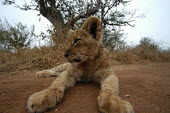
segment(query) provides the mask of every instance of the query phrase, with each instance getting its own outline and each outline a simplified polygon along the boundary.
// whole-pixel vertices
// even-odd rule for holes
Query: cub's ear
[[[94,37],[92,38],[98,39],[96,40],[101,39],[102,39],[102,28],[100,19],[96,17],[89,17],[84,23],[82,27],[82,29],[86,31],[88,33]]]

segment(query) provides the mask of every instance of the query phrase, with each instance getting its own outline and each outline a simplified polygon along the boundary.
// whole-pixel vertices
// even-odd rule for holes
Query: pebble
[[[2,93],[2,95],[5,95],[5,93]]]
[[[130,95],[125,95],[125,97],[130,97]]]

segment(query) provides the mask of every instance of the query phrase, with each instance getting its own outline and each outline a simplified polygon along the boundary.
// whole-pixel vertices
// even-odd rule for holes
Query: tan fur
[[[98,100],[99,110],[104,113],[134,113],[133,109],[130,103],[126,101],[121,99],[118,95],[119,95],[119,84],[118,79],[111,67],[111,61],[107,49],[103,46],[102,41],[102,32],[101,23],[99,19],[95,17],[89,17],[85,22],[81,28],[75,31],[71,30],[70,32],[70,36],[68,45],[68,49],[66,50],[65,55],[69,62],[55,68],[48,70],[41,71],[36,73],[36,77],[43,77],[58,76],[56,80],[52,84],[51,86],[44,90],[40,92],[35,93],[28,98],[27,108],[32,112],[42,112],[49,108],[54,107],[58,101],[60,102],[64,94],[65,89],[73,86],[77,81],[84,80],[91,80],[101,84],[101,90],[99,95],[97,99]]]

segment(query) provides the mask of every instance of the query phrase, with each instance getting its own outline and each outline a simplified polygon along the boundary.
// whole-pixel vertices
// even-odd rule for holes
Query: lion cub
[[[63,99],[65,89],[73,86],[77,81],[86,80],[92,80],[96,82],[101,84],[101,90],[99,95],[97,99],[100,112],[105,113],[134,113],[133,109],[130,103],[124,100],[119,97],[119,84],[118,79],[113,70],[111,66],[111,61],[107,49],[103,46],[102,41],[103,34],[102,33],[102,28],[100,19],[95,17],[91,17],[86,20],[81,28],[75,31],[71,30],[69,31],[70,35],[68,44],[68,48],[65,52],[65,56],[69,62],[49,70],[40,71],[36,73],[37,77],[42,77],[57,76],[56,80],[46,89],[42,91],[35,93],[29,97],[27,104],[29,111],[34,113],[47,111],[46,110],[49,108],[55,107],[56,103],[61,101],[62,97]]]

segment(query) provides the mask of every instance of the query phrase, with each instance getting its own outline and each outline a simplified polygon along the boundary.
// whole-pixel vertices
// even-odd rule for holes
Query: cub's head
[[[79,29],[74,31],[72,30],[69,31],[70,36],[68,40],[68,47],[66,51],[65,52],[65,56],[69,62],[83,62],[87,60],[95,58],[98,53],[99,47],[101,45],[102,41],[102,33],[101,20],[96,17],[90,17],[84,22],[83,26]]]

